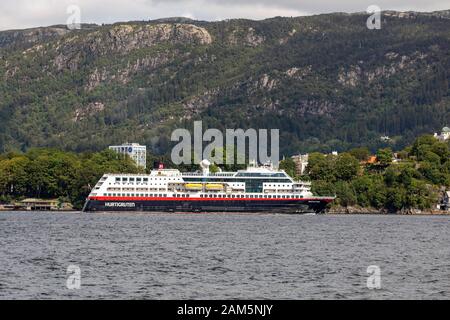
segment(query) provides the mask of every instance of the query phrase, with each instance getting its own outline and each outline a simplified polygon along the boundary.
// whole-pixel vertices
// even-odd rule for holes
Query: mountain
[[[394,148],[403,147],[419,134],[433,132],[450,123],[450,11],[428,13],[383,11],[381,30],[369,30],[366,26],[367,14],[346,14],[342,13],[290,18],[279,17],[258,21],[238,19],[214,22],[196,21],[183,18],[171,18],[152,21],[127,22],[110,25],[83,25],[80,31],[58,26],[0,32],[0,151],[25,150],[31,147],[55,147],[76,151],[97,151],[109,145],[130,141],[146,144],[157,154],[170,152],[170,134],[175,127],[191,128],[194,120],[203,119],[204,127],[227,128],[280,128],[280,142],[284,155],[300,152],[342,150],[365,144],[373,149],[389,144]],[[385,134],[392,138],[389,143],[379,140]]]

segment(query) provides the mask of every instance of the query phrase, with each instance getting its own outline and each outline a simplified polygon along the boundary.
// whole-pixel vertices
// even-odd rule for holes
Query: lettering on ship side
[[[121,202],[106,202],[105,205],[105,207],[122,207],[133,208],[137,205],[135,203]]]

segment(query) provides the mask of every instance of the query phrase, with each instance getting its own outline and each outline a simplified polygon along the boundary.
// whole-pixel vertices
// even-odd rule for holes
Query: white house
[[[450,139],[450,128],[448,127],[444,127],[442,130],[441,134],[439,135],[436,133],[434,133],[434,137],[440,141],[446,141]]]
[[[136,162],[137,166],[139,166],[145,169],[146,169],[146,146],[143,146],[136,143],[125,143],[125,144],[117,146],[111,146],[108,148],[115,151],[118,153],[122,154],[127,155]]]

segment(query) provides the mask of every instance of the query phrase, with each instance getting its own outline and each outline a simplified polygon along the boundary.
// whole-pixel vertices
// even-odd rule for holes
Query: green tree
[[[296,165],[293,159],[289,157],[285,159],[281,161],[280,160],[279,169],[283,170],[289,175],[294,178],[298,177],[297,176],[296,171]]]
[[[308,161],[308,165],[306,169],[309,177],[313,180],[320,180],[332,182],[335,181],[334,166],[334,157],[325,155],[320,153],[310,153]]]
[[[357,176],[360,167],[359,162],[355,157],[348,153],[343,153],[338,155],[335,164],[334,173],[337,179],[347,181],[351,180]]]
[[[391,149],[390,148],[386,148],[384,149],[379,149],[376,155],[378,161],[380,165],[385,166],[386,166],[392,163],[393,153]]]
[[[354,148],[349,151],[350,154],[354,157],[360,161],[365,161],[369,159],[370,153],[369,149],[366,147],[357,147],[359,148]]]

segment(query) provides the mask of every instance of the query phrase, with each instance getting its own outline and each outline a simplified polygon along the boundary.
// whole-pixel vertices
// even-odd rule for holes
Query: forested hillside
[[[181,19],[120,23],[102,26],[84,25],[81,30],[69,31],[64,26],[0,32],[0,152],[25,151],[31,147],[55,147],[70,151],[98,151],[111,144],[133,141],[148,145],[154,154],[167,154],[170,148],[170,132],[177,127],[191,127],[192,120],[203,119],[205,126],[221,128],[280,128],[282,153],[286,155],[299,152],[345,150],[362,144],[374,150],[381,147],[402,148],[420,134],[433,132],[450,123],[450,21],[448,11],[430,14],[384,12],[381,30],[367,30],[365,14],[333,14],[293,18],[274,18],[261,21],[239,20],[203,22]],[[381,142],[380,137],[386,134],[393,138],[390,143]]]

